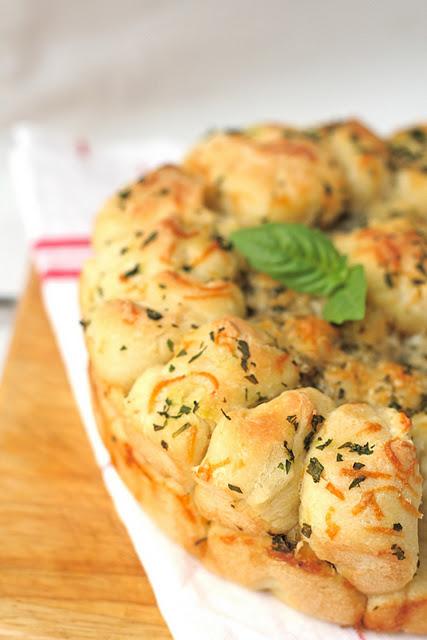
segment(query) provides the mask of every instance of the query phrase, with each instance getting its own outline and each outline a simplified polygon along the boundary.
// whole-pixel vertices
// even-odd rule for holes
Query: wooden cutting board
[[[171,636],[158,610],[151,587],[105,489],[77,412],[52,333],[41,302],[39,283],[33,273],[18,309],[15,331],[0,389],[0,638],[93,640],[165,639]]]

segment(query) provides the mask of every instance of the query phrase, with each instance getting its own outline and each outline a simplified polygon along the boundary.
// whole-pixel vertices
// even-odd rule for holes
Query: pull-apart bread
[[[163,166],[122,189],[107,201],[96,219],[93,237],[94,256],[85,265],[81,278],[82,321],[89,355],[93,401],[99,428],[114,463],[130,489],[163,530],[215,572],[250,588],[269,590],[287,604],[303,612],[343,625],[363,625],[369,629],[427,633],[427,525],[423,513],[427,492],[427,125],[415,126],[383,140],[356,120],[303,130],[276,123],[211,133],[190,151],[181,166]],[[349,263],[364,266],[368,289],[365,319],[335,326],[322,318],[323,298],[294,291],[254,268],[234,249],[229,237],[234,230],[269,223],[295,222],[324,230]]]

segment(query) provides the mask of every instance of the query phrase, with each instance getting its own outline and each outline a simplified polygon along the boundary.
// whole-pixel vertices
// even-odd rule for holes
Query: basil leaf
[[[237,250],[244,255],[254,268],[267,274],[291,288],[297,291],[316,295],[327,296],[345,282],[349,271],[346,257],[340,254],[326,235],[318,230],[309,228],[301,224],[293,223],[282,224],[269,223],[256,227],[239,229],[231,234],[230,239]]]
[[[326,302],[323,309],[323,316],[327,321],[339,324],[349,320],[360,320],[364,318],[365,314],[367,284],[363,267],[360,264],[350,268],[349,275],[346,283],[335,291]]]
[[[346,256],[339,253],[329,238],[319,230],[309,228],[301,224],[293,223],[269,223],[256,227],[239,229],[231,234],[230,239],[236,249],[245,256],[252,267],[271,276],[295,291],[327,297],[323,310],[323,318],[338,325],[349,320],[362,320],[365,315],[367,285],[363,266],[359,265],[348,267]]]

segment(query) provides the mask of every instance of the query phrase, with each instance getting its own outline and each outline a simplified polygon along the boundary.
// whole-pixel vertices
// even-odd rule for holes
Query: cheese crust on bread
[[[427,130],[423,123],[383,139],[356,119],[303,129],[279,123],[266,123],[239,130],[214,131],[198,142],[178,166],[165,165],[121,189],[106,202],[96,218],[92,239],[93,255],[84,266],[80,281],[80,303],[88,353],[93,405],[98,426],[116,468],[142,506],[166,533],[217,574],[253,589],[268,590],[292,608],[325,620],[377,630],[427,633],[427,526],[423,515],[427,498]],[[350,263],[364,266],[368,288],[366,318],[334,326],[322,318],[323,298],[292,291],[270,277],[254,270],[233,248],[228,237],[231,231],[268,222],[297,222],[324,230]]]

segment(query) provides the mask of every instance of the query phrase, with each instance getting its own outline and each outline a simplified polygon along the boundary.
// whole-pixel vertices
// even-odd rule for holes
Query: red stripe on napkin
[[[54,279],[63,278],[69,278],[74,279],[79,277],[81,270],[77,269],[50,269],[39,274],[42,280]]]
[[[33,243],[33,248],[36,249],[60,248],[75,247],[86,247],[90,246],[90,239],[87,237],[57,237],[55,238],[42,238]]]

